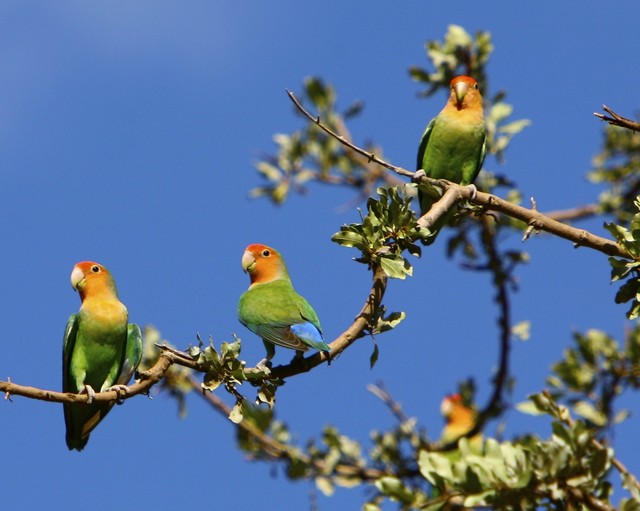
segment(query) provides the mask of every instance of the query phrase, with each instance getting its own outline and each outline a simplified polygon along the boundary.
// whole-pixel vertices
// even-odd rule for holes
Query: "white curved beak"
[[[242,265],[243,271],[247,272],[251,272],[253,269],[255,265],[256,261],[254,256],[251,252],[247,251],[246,250],[243,254],[241,263]]]
[[[71,274],[70,279],[73,289],[77,291],[78,289],[79,284],[84,280],[85,276],[83,272],[78,266],[74,266],[74,267]]]
[[[457,82],[454,86],[454,90],[456,98],[458,105],[461,105],[467,92],[468,92],[469,88],[468,84],[464,82]]]

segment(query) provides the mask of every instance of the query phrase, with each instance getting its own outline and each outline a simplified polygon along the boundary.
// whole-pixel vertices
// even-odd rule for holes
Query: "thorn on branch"
[[[526,230],[525,231],[522,238],[522,242],[527,241],[531,236],[533,234],[539,231],[539,229],[536,224],[538,223],[535,218],[531,219]],[[537,204],[535,198],[530,196],[531,208],[532,211],[537,212]]]

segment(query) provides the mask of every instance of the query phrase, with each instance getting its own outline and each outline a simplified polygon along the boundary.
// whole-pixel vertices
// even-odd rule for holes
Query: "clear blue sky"
[[[243,339],[243,356],[253,364],[263,355],[262,343],[236,321],[236,302],[249,283],[239,264],[244,247],[255,242],[270,244],[284,252],[297,289],[313,303],[330,341],[348,325],[365,300],[370,275],[350,258],[356,253],[329,242],[341,224],[357,220],[356,209],[340,210],[352,193],[319,186],[277,208],[264,200],[248,200],[248,190],[261,183],[252,162],[273,148],[272,135],[301,127],[283,90],[299,90],[304,77],[319,74],[337,87],[341,107],[361,98],[367,107],[351,128],[357,143],[371,138],[384,146],[387,159],[412,169],[419,137],[427,121],[441,109],[445,97],[416,98],[419,88],[407,75],[409,65],[426,65],[423,42],[443,36],[449,24],[491,31],[496,48],[489,67],[491,90],[507,89],[515,118],[530,118],[534,123],[513,141],[502,167],[489,158],[484,167],[507,173],[544,211],[594,202],[599,190],[584,178],[600,146],[603,126],[591,115],[604,103],[629,116],[638,109],[640,4],[630,1],[452,3],[415,1],[385,3],[362,1],[293,2],[25,1],[0,4],[0,283],[4,329],[1,339],[0,378],[48,389],[60,389],[62,333],[68,316],[80,306],[68,282],[74,263],[91,258],[111,269],[133,322],[155,325],[179,347],[194,341],[197,332],[221,342],[237,332]],[[151,401],[139,396],[112,410],[81,454],[66,451],[62,406],[17,397],[0,405],[0,498],[4,509],[32,510],[50,508],[109,510],[118,508],[309,509],[310,483],[290,483],[265,465],[248,463],[236,449],[232,426],[191,395],[187,419],[178,419],[174,402],[162,395]],[[405,282],[392,281],[385,302],[390,310],[405,310],[409,317],[398,330],[378,338],[381,354],[375,369],[369,370],[370,340],[361,340],[332,365],[293,379],[278,394],[277,411],[303,443],[329,423],[368,445],[368,430],[394,425],[384,405],[366,391],[366,384],[382,379],[404,408],[436,437],[442,425],[438,410],[441,398],[467,376],[476,377],[481,404],[487,397],[497,349],[496,313],[487,277],[466,272],[444,257],[440,242],[415,263],[415,277]],[[532,339],[514,346],[515,403],[543,387],[550,364],[559,359],[573,331],[599,327],[620,338],[625,327],[624,307],[614,305],[606,257],[542,235],[528,242],[532,262],[519,271],[520,290],[513,300],[514,320],[532,320]],[[623,461],[638,474],[637,419],[618,428],[615,442]],[[335,498],[319,497],[319,509],[359,509],[364,490],[338,489]],[[546,437],[549,421],[508,413],[507,438],[530,427]],[[640,407],[636,394],[622,401],[635,412]],[[604,233],[600,221],[583,224],[596,233]],[[291,353],[279,351],[278,361],[287,361]],[[516,236],[505,243],[521,247]]]

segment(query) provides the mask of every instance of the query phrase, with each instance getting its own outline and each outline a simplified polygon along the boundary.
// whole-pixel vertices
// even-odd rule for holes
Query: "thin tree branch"
[[[409,419],[405,414],[400,403],[395,400],[388,391],[382,381],[378,381],[375,385],[371,384],[367,385],[366,389],[380,399],[389,409],[399,423],[404,425]]]
[[[260,446],[274,461],[281,460],[287,462],[299,461],[313,469],[313,473],[307,475],[308,478],[319,476],[328,476],[333,475],[342,477],[357,478],[363,481],[374,481],[385,475],[381,470],[350,464],[338,463],[332,468],[330,474],[325,462],[319,460],[315,460],[296,448],[280,442],[258,428],[255,424],[250,421],[244,419],[239,423],[233,425],[253,437]],[[193,389],[218,412],[227,418],[231,412],[231,408],[214,393],[203,391],[199,381],[191,375],[189,381]]]
[[[369,152],[362,149],[351,142],[345,137],[335,132],[322,123],[318,116],[314,117],[303,107],[299,101],[291,91],[287,90],[287,94],[296,107],[312,122],[329,135],[337,140],[357,153],[365,157],[368,162],[373,162],[394,172],[405,177],[412,178],[414,173],[393,165],[379,158],[372,153]]]
[[[573,242],[577,246],[582,246],[596,250],[611,256],[616,256],[632,260],[634,259],[629,253],[612,240],[594,235],[585,230],[576,228],[558,221],[535,210],[522,207],[504,200],[494,195],[482,192],[472,193],[472,189],[444,180],[437,180],[422,176],[416,176],[416,173],[391,164],[381,159],[375,155],[360,148],[333,131],[322,123],[319,117],[311,115],[300,103],[292,92],[287,90],[287,94],[298,109],[311,121],[328,134],[348,147],[366,157],[370,161],[410,179],[427,183],[442,188],[446,194],[447,190],[452,189],[456,192],[456,201],[465,200],[484,207],[489,210],[497,211],[524,222],[536,231],[544,231]]]
[[[595,116],[608,123],[612,125],[617,126],[628,129],[633,131],[640,132],[640,123],[624,117],[618,114],[606,105],[603,105],[602,107],[604,111],[608,113],[610,116],[605,115],[594,111],[594,116]]]
[[[594,216],[600,213],[602,208],[597,204],[590,204],[570,209],[546,212],[545,216],[554,220],[561,222],[580,220]]]

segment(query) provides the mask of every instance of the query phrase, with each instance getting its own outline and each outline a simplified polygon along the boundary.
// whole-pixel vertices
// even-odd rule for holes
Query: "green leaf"
[[[530,334],[531,322],[526,320],[517,324],[512,327],[512,335],[518,339],[522,341],[526,341],[530,338]]]
[[[610,459],[608,449],[604,448],[595,452],[595,453],[591,460],[589,468],[591,475],[594,479],[598,479],[603,476],[605,472],[609,469],[610,465]]]
[[[243,410],[242,401],[238,401],[233,407],[229,416],[229,419],[236,424],[240,423],[242,421],[243,417]]]
[[[597,410],[590,402],[584,401],[578,401],[574,406],[574,410],[576,414],[581,416],[585,418],[590,421],[597,426],[602,427],[607,424],[607,416],[603,413]]]
[[[534,402],[530,401],[525,401],[519,403],[515,405],[515,408],[522,413],[537,416],[546,414],[546,412],[540,410],[540,409]]]
[[[375,486],[379,491],[393,500],[406,504],[412,503],[413,498],[413,493],[403,484],[401,480],[395,477],[388,476],[384,476],[375,481]]]
[[[421,450],[418,457],[418,463],[421,474],[432,484],[435,485],[440,481],[447,480],[451,480],[453,477],[452,466],[451,460],[446,456],[440,453]]]
[[[371,332],[375,334],[386,332],[396,327],[404,320],[406,316],[405,312],[399,311],[401,312],[393,312],[386,316],[381,315],[378,317],[374,327]]]
[[[412,267],[404,257],[392,255],[390,256],[381,256],[378,260],[380,266],[388,277],[404,280],[408,276],[412,276]]]
[[[362,250],[367,246],[367,244],[363,235],[347,229],[346,227],[342,227],[340,231],[332,236],[331,240],[345,247],[358,248]]]
[[[335,492],[335,488],[330,479],[325,477],[316,477],[315,480],[316,487],[326,496],[328,497],[332,496]]]

